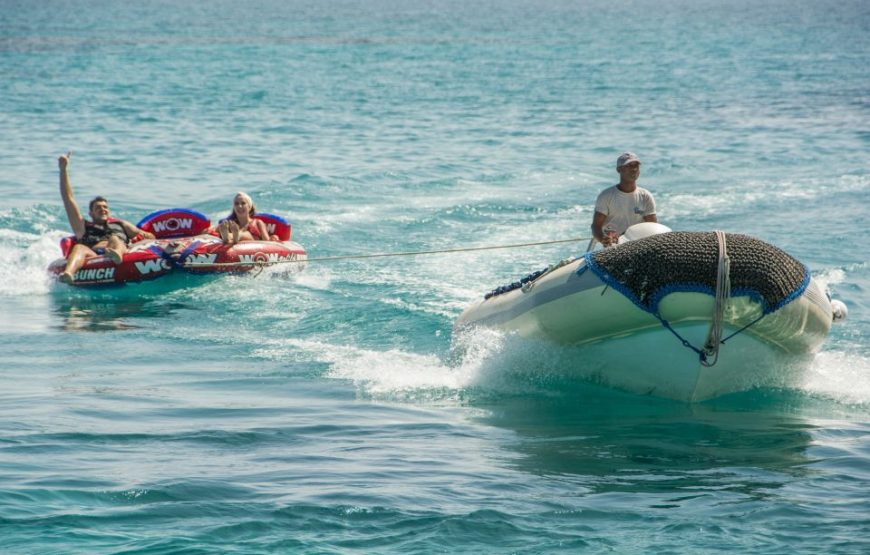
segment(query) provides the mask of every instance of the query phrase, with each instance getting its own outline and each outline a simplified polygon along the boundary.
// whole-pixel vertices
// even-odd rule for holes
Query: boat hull
[[[646,310],[587,267],[587,258],[580,258],[554,269],[515,289],[491,296],[468,307],[457,320],[457,327],[480,326],[502,330],[528,340],[560,345],[577,352],[563,372],[630,391],[687,401],[696,401],[764,385],[787,386],[795,383],[827,337],[832,321],[830,302],[818,283],[811,279],[799,295],[775,311],[767,313],[756,295],[733,295],[727,302],[722,318],[722,339],[715,360],[701,356],[715,309],[715,297],[708,293],[676,290],[660,297],[654,312]]]

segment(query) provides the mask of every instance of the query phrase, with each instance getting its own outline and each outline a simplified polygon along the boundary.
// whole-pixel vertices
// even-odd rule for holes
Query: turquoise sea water
[[[0,0],[0,408],[0,552],[15,553],[863,553],[870,551],[870,249],[866,238],[870,213],[870,10],[864,1],[513,1],[218,1]],[[641,182],[657,196],[660,221],[678,230],[722,230],[759,236],[798,257],[850,309],[849,320],[836,327],[798,388],[756,390],[690,405],[620,392],[577,381],[559,370],[559,353],[529,355],[517,341],[490,333],[454,337],[451,324],[465,306],[494,287],[585,249],[586,243],[453,254],[313,263],[298,277],[183,280],[88,293],[50,284],[43,271],[69,230],[58,193],[56,157],[72,150],[71,179],[80,201],[105,193],[118,217],[135,221],[152,210],[182,205],[221,218],[237,190],[247,190],[261,209],[287,216],[312,257],[456,248],[586,237],[597,191],[615,182],[614,158],[628,148],[643,159]]]

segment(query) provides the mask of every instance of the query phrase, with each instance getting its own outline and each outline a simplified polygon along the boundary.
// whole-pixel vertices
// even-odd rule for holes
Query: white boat
[[[685,401],[698,401],[759,386],[788,386],[794,383],[826,339],[833,321],[845,317],[845,305],[831,299],[802,263],[772,245],[748,236],[718,232],[673,232],[661,224],[645,223],[631,227],[614,247],[586,253],[583,257],[567,260],[493,291],[466,309],[457,320],[457,327],[482,326],[507,331],[525,340],[572,347],[581,355],[572,366],[561,371],[625,390]]]

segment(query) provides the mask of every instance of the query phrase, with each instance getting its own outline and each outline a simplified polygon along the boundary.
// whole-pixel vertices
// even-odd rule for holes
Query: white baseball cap
[[[632,152],[626,152],[623,153],[618,157],[616,165],[617,170],[629,163],[637,162],[639,164],[641,163],[640,159]]]

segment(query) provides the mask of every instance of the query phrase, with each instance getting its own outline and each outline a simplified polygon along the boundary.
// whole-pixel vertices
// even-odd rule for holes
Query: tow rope
[[[248,265],[257,266],[269,266],[279,264],[299,264],[311,262],[327,262],[345,260],[353,260],[377,258],[413,256],[456,253],[530,247],[585,241],[589,238],[579,237],[568,239],[501,245],[434,250],[414,251],[407,251],[391,253],[379,253],[356,255],[346,255],[310,258],[294,260],[259,261],[224,263],[185,263],[183,267],[211,267]]]

